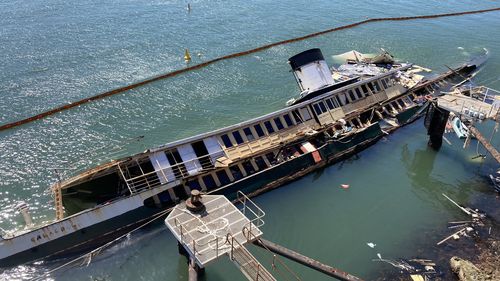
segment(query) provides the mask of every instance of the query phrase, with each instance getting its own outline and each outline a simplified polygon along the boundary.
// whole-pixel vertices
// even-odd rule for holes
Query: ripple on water
[[[53,168],[70,167],[88,168],[117,157],[132,154],[163,143],[241,121],[281,108],[287,100],[298,92],[286,61],[290,56],[307,48],[321,47],[329,63],[333,54],[354,49],[370,53],[381,47],[395,53],[397,57],[439,70],[445,70],[447,65],[463,60],[465,55],[488,47],[493,57],[478,78],[500,88],[498,70],[500,66],[500,35],[497,28],[499,17],[491,14],[430,20],[392,23],[376,23],[274,48],[248,56],[223,62],[171,79],[161,81],[103,100],[91,103],[12,130],[0,132],[0,207],[7,210],[0,215],[0,228],[22,227],[22,218],[12,209],[19,200],[27,201],[37,222],[53,219],[52,198],[45,191],[57,178]],[[87,1],[74,2],[52,0],[41,3],[16,1],[1,4],[0,14],[2,63],[0,69],[0,123],[16,120],[65,103],[185,66],[182,57],[185,48],[189,48],[195,63],[230,53],[371,17],[424,14],[490,7],[490,1],[448,1],[447,5],[417,1],[364,3],[352,2],[344,3],[319,0],[306,3],[275,1],[250,3],[239,1],[196,1],[190,14],[186,14],[184,1]],[[444,152],[436,161],[436,168],[450,167],[462,176],[455,178],[444,173],[426,180],[421,174],[402,173],[405,184],[398,192],[410,198],[418,198],[414,206],[408,206],[407,212],[415,211],[421,203],[431,209],[442,210],[442,202],[436,199],[436,187],[463,195],[462,200],[478,191],[467,187],[477,184],[471,162],[462,168],[458,167],[465,155],[450,160],[442,159]],[[137,246],[148,248],[148,261],[152,255],[165,262],[156,268],[143,264],[148,273],[135,272],[133,277],[159,280],[167,276],[183,275],[185,263],[177,257],[173,239],[164,238],[165,252],[158,255],[155,247],[138,242]],[[314,252],[315,246],[302,239],[296,223],[308,219],[296,213],[293,220],[286,220],[292,211],[286,213],[275,210],[274,225],[283,220],[283,226],[290,235],[289,240],[283,237],[280,229],[269,228],[268,236]],[[384,196],[374,201],[360,193],[339,192],[331,196],[345,196],[350,199],[331,206],[324,212],[336,214],[353,207],[347,203],[353,202],[374,212],[373,221],[382,220]],[[304,196],[303,188],[333,188],[342,183],[338,177],[347,171],[343,170],[331,174],[317,175],[319,181],[300,181],[301,187],[286,186],[287,202],[297,201]],[[40,264],[32,267],[22,266],[4,271],[0,279],[28,279],[44,272],[53,265]],[[106,276],[106,262],[102,262],[96,267],[79,271],[83,275]],[[348,228],[338,232],[339,242],[330,240],[326,234],[321,234],[335,247],[342,249],[342,244],[352,245],[343,240],[349,233]],[[389,245],[399,237],[383,238],[383,231],[376,230],[379,238]],[[125,247],[117,251],[127,257],[133,254]],[[112,271],[112,276],[124,276],[131,273],[125,269],[123,273]],[[335,218],[341,223],[349,223],[349,216]],[[361,218],[367,215],[361,210],[352,210]],[[310,219],[310,228],[323,228]],[[326,253],[318,252],[327,260],[335,259]],[[368,277],[372,264],[368,264],[364,272]],[[390,169],[394,163],[377,163]],[[363,264],[364,250],[356,261]],[[146,136],[139,142],[133,140],[136,136]],[[373,176],[382,185],[385,178]],[[404,142],[411,142],[416,136],[409,136]],[[272,211],[274,204],[270,203],[264,206]],[[356,232],[368,231],[358,225]],[[415,153],[415,147],[409,147],[410,154]],[[398,219],[388,221],[398,225]],[[346,261],[356,258],[345,256]]]

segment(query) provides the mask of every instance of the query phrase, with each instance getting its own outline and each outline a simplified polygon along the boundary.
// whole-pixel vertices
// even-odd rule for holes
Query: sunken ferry
[[[292,181],[326,165],[339,161],[362,150],[396,129],[417,119],[426,108],[428,99],[452,80],[458,82],[473,73],[483,60],[471,61],[439,75],[426,74],[431,70],[408,63],[396,62],[387,52],[369,57],[353,50],[340,56],[345,62],[336,68],[330,69],[319,49],[311,49],[291,57],[288,61],[301,93],[290,100],[283,109],[237,124],[156,147],[135,155],[111,161],[54,183],[51,187],[55,203],[55,221],[41,225],[32,224],[26,206],[20,207],[28,226],[18,231],[2,231],[0,241],[0,267],[12,266],[36,260],[62,257],[86,251],[102,245],[159,216],[166,216],[171,208],[188,197],[193,189],[208,194],[222,194],[233,200],[238,191],[254,196]]]

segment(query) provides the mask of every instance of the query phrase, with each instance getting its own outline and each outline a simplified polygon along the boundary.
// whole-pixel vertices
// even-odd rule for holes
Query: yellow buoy
[[[188,49],[185,49],[185,53],[184,58],[186,62],[187,62],[191,61],[191,57]]]

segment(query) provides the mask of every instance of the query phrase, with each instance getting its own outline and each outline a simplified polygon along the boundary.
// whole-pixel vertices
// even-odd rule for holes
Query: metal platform
[[[477,91],[470,91],[469,96],[464,95],[457,91],[448,93],[437,98],[438,107],[466,118],[474,118],[496,120],[500,109],[500,101],[498,98],[499,92],[493,89],[478,86]]]
[[[198,213],[194,213],[188,210],[186,206],[186,202],[177,205],[169,215],[165,221],[167,226],[193,259],[198,266],[202,268],[222,255],[229,254],[232,258],[232,251],[236,246],[239,247],[252,242],[262,236],[262,231],[258,228],[264,224],[262,217],[266,214],[246,196],[242,193],[238,191],[238,200],[241,204],[241,211],[224,196],[218,195],[204,195],[200,198],[200,202],[204,204],[204,210]]]

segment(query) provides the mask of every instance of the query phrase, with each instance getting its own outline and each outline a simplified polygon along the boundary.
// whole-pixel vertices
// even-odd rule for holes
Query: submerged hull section
[[[146,207],[141,207],[136,209],[94,225],[80,229],[72,233],[36,246],[13,255],[7,258],[0,260],[0,267],[8,267],[43,258],[49,258],[53,259],[65,257],[91,250],[97,247],[115,239],[147,221],[145,218],[150,218],[159,212]]]

